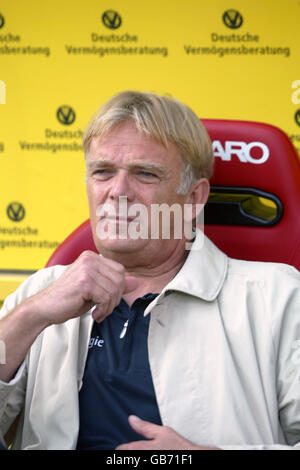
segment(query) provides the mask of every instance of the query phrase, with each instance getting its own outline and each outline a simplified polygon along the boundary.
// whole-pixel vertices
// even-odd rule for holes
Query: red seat
[[[212,180],[212,194],[205,210],[204,222],[206,235],[229,256],[240,259],[282,262],[293,265],[300,270],[300,165],[298,155],[291,142],[284,132],[273,126],[256,122],[202,119],[202,121],[211,137],[215,156],[215,168]],[[56,250],[48,261],[47,266],[58,264],[68,264],[74,261],[83,250],[96,250],[92,237],[88,219],[70,235]]]

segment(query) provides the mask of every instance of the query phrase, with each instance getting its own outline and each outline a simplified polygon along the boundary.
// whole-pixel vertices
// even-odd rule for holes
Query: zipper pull
[[[125,335],[127,330],[127,329],[129,321],[129,319],[127,319],[123,326],[123,328],[119,337],[120,337],[121,340]]]

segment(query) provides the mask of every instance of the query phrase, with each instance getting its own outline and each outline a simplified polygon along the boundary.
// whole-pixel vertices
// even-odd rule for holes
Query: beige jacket
[[[182,269],[145,311],[145,316],[151,312],[148,342],[150,365],[158,404],[163,424],[167,425],[195,443],[213,445],[228,449],[292,449],[300,440],[300,275],[296,269],[283,264],[247,262],[230,259],[207,240],[203,250],[191,251]],[[72,449],[76,447],[79,424],[78,413],[78,392],[81,386],[92,323],[91,315],[89,311],[80,318],[70,320],[63,324],[48,327],[37,339],[13,380],[7,384],[0,381],[0,429],[3,436],[17,414],[22,413],[13,447],[17,449]],[[66,267],[58,266],[39,271],[30,278],[12,295],[8,297],[0,314],[5,315],[26,297],[44,288],[60,276]]]

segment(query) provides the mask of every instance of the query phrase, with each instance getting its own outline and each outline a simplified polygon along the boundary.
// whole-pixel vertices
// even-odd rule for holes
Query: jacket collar
[[[215,244],[204,235],[203,232],[197,229],[197,235],[189,254],[183,266],[173,279],[166,285],[159,296],[148,307],[145,311],[145,315],[149,312],[152,307],[158,302],[161,297],[171,291],[178,291],[201,298],[206,301],[211,301],[215,300],[223,285],[227,273],[228,263],[228,256],[218,249]]]
[[[197,230],[197,235],[189,254],[182,268],[164,290],[175,290],[183,292],[187,294],[199,297],[207,301],[211,301],[215,299],[219,293],[223,285],[227,273],[228,263],[228,256],[218,249],[214,243],[210,240],[199,230]]]

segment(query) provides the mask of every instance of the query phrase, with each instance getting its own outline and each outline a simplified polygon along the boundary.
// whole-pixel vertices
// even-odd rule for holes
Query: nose
[[[130,183],[130,178],[126,170],[119,170],[116,174],[111,180],[111,186],[109,192],[109,198],[116,201],[121,197],[126,197],[129,202],[134,202],[135,194],[131,184]]]

